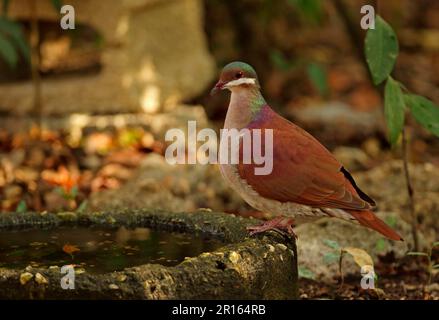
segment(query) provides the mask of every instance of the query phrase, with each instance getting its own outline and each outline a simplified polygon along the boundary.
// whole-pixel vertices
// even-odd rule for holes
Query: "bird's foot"
[[[292,225],[294,224],[294,220],[291,218],[279,217],[277,217],[273,219],[265,222],[260,225],[246,227],[249,232],[251,236],[260,233],[271,230],[285,231],[286,232],[290,235],[297,239],[297,235],[294,232]]]

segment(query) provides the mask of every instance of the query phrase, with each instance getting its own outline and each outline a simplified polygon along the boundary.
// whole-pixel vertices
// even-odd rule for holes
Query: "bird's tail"
[[[402,237],[374,214],[372,211],[363,211],[345,210],[350,214],[362,225],[374,230],[380,233],[386,237],[392,240],[399,241],[404,241]]]

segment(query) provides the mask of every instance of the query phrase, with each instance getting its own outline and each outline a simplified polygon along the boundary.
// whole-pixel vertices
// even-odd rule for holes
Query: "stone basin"
[[[81,214],[72,212],[50,213],[0,213],[0,299],[245,299],[296,299],[298,294],[296,248],[294,240],[287,236],[276,232],[268,232],[257,237],[248,237],[246,226],[259,223],[259,220],[239,218],[232,215],[201,210],[193,213],[174,213],[157,210],[122,210],[118,211]],[[62,289],[60,280],[65,276],[60,269],[64,264],[75,264],[75,289]],[[71,257],[61,249],[63,244],[77,245],[80,251],[71,252]],[[114,263],[113,257],[122,255],[122,262]]]

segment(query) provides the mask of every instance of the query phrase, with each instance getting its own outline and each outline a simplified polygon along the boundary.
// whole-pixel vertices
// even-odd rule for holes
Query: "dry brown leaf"
[[[357,248],[351,247],[346,247],[341,250],[351,255],[358,266],[362,267],[367,265],[372,266],[374,265],[373,260],[371,257],[365,250]]]
[[[73,253],[75,252],[79,252],[80,250],[77,246],[68,244],[65,244],[62,249],[64,252],[72,256],[73,258]]]

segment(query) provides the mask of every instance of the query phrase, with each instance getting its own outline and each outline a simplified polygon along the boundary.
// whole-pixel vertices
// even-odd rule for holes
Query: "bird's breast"
[[[246,180],[241,178],[236,165],[221,164],[220,169],[221,173],[226,181],[249,205],[258,210],[276,215],[284,215],[292,217],[296,217],[300,216],[306,218],[313,218],[327,216],[323,211],[303,205],[291,202],[280,202],[276,200],[266,198],[262,196],[248,184]]]
[[[235,90],[231,92],[231,97],[225,121],[224,125],[224,129],[240,129],[244,128],[251,122],[252,116],[250,106],[250,99],[247,92],[239,90]]]

